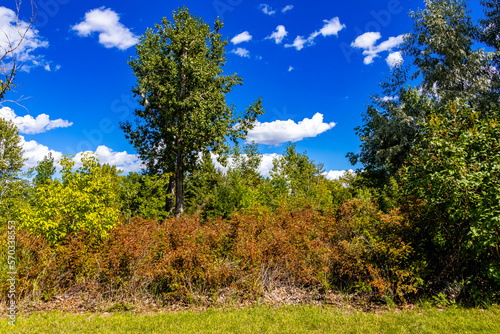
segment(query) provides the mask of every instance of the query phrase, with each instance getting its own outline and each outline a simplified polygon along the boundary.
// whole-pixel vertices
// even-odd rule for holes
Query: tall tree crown
[[[259,98],[244,113],[237,115],[234,107],[227,104],[225,96],[234,86],[242,84],[242,79],[235,74],[225,75],[223,69],[226,61],[225,50],[228,41],[222,38],[220,31],[224,24],[217,19],[212,28],[200,18],[190,14],[185,6],[173,12],[173,21],[165,19],[153,29],[148,29],[136,47],[136,56],[128,62],[138,80],[133,91],[142,107],[135,111],[137,125],[134,130],[130,122],[122,123],[122,128],[136,149],[151,173],[176,173],[176,192],[182,194],[182,180],[184,172],[194,169],[200,152],[210,151],[221,156],[229,152],[228,139],[236,140],[244,137],[258,116],[264,112]]]

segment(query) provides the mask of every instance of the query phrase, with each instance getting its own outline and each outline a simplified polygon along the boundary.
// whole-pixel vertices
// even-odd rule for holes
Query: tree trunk
[[[183,213],[184,209],[184,190],[183,186],[184,168],[184,160],[182,144],[182,133],[184,124],[183,119],[182,110],[180,110],[179,120],[179,124],[180,130],[177,134],[177,158],[176,170],[175,177],[176,175],[175,187],[175,216],[178,217]],[[180,79],[180,88],[178,98],[179,101],[184,101],[186,94],[186,85],[187,81],[184,67],[187,59],[187,54],[188,50],[185,46],[182,51],[182,55]]]
[[[181,149],[178,149],[177,158],[176,175],[175,173],[176,178],[175,185],[175,216],[178,217],[183,213],[184,209],[184,193],[183,182],[184,168],[183,170],[184,158]]]
[[[173,210],[174,206],[175,186],[175,176],[170,174],[166,197],[165,210],[168,214],[171,214]]]

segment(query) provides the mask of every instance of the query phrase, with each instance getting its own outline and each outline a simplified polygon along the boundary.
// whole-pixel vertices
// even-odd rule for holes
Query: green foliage
[[[410,13],[410,17],[414,19],[413,32],[408,36],[406,44],[403,48],[403,52],[412,57],[417,69],[414,78],[421,74],[422,80],[421,86],[426,93],[439,95],[439,99],[443,104],[460,99],[466,100],[473,106],[486,112],[490,107],[490,103],[497,104],[499,95],[493,93],[492,87],[499,78],[491,68],[492,53],[487,53],[482,49],[474,49],[474,44],[479,41],[479,32],[487,26],[479,26],[474,23],[467,8],[467,2],[463,0],[427,0],[425,9]]]
[[[217,19],[212,28],[198,17],[191,15],[186,7],[182,7],[173,13],[173,22],[163,18],[162,23],[155,26],[155,30],[149,28],[136,46],[136,57],[128,62],[137,78],[137,84],[133,91],[139,97],[139,102],[143,108],[135,111],[138,123],[134,130],[130,122],[126,122],[121,125],[127,137],[135,147],[151,173],[175,173],[176,216],[180,215],[184,209],[184,176],[196,167],[199,154],[209,150],[218,155],[226,154],[230,150],[226,140],[244,138],[248,130],[252,128],[256,117],[264,112],[260,99],[250,106],[240,115],[236,114],[233,106],[228,106],[224,96],[231,91],[234,86],[243,84],[241,78],[236,75],[224,76],[223,67],[226,61],[225,50],[228,41],[223,39],[220,30],[224,24]]]
[[[209,216],[215,217],[220,215],[226,219],[232,213],[243,208],[249,208],[254,206],[260,204],[261,186],[263,179],[258,170],[262,156],[257,151],[257,145],[248,145],[244,147],[242,155],[239,147],[235,147],[231,155],[231,160],[225,177],[215,190],[213,200],[209,207],[210,211]]]
[[[378,210],[375,204],[368,198],[355,198],[344,202],[337,212],[337,225],[335,238],[333,241],[335,252],[333,271],[334,284],[341,287],[354,287],[358,293],[367,295],[377,299],[389,298],[399,301],[405,301],[409,297],[414,296],[423,283],[421,276],[422,264],[414,260],[414,248],[404,240],[408,227],[404,216],[400,214],[399,210],[393,210],[386,214]]]
[[[120,177],[119,200],[123,218],[127,221],[134,217],[141,217],[147,219],[157,219],[162,220],[166,218],[168,213],[165,207],[165,199],[167,196],[167,189],[170,175],[166,174],[160,175],[151,175],[135,173],[130,173],[126,176]]]
[[[205,152],[202,157],[198,167],[187,177],[186,184],[186,195],[187,209],[189,213],[196,213],[206,217],[208,211],[213,204],[214,200],[214,194],[215,190],[223,181],[225,177],[221,170],[215,167],[210,152]]]
[[[435,259],[436,251],[441,261],[448,262],[443,268],[446,274],[450,274],[450,264],[458,265],[463,271],[454,274],[465,275],[481,275],[496,285],[500,285],[500,233],[500,150],[500,126],[498,122],[499,111],[489,111],[497,116],[493,118],[483,118],[480,113],[460,104],[451,104],[445,111],[431,114],[424,128],[420,144],[415,147],[402,174],[403,194],[414,204],[410,204],[411,215],[416,218],[415,223],[419,238],[427,243],[421,251],[431,259]],[[482,274],[477,272],[477,266],[482,270]]]
[[[349,153],[348,157],[353,165],[361,161],[368,173],[379,174],[374,177],[387,181],[389,175],[394,175],[401,167],[419,131],[419,122],[423,120],[431,108],[431,102],[414,88],[408,87],[399,90],[398,99],[392,100],[382,100],[376,95],[373,99],[373,105],[368,106],[367,112],[364,116],[364,124],[355,129],[361,141],[361,152],[357,154]]]
[[[357,177],[355,173],[347,171],[342,176],[337,179],[330,181],[332,192],[332,207],[335,211],[341,206],[343,202],[348,200],[356,196],[356,190],[353,185]]]
[[[333,202],[331,191],[331,183],[327,180],[323,174],[323,170],[321,165],[316,165],[308,158],[306,154],[297,153],[294,144],[289,144],[284,154],[274,159],[273,164],[273,168],[270,172],[272,188],[272,194],[273,200],[278,202],[282,199],[286,199],[292,206],[297,205],[304,205],[309,202],[315,209],[328,206]]]
[[[494,58],[497,64],[500,60],[500,41],[498,38],[500,31],[500,5],[498,1],[492,0],[480,0],[484,10],[485,17],[481,20],[481,24],[484,28],[481,32],[481,40],[487,44],[488,46],[493,47],[495,51]]]
[[[204,218],[209,217],[219,217],[227,218],[235,211],[252,207],[256,205],[266,205],[262,189],[264,179],[260,174],[258,170],[262,157],[258,152],[258,148],[256,144],[250,144],[243,147],[235,146],[232,151],[227,163],[227,171],[223,172],[214,166],[211,154],[208,153],[204,154],[198,167],[188,178],[186,187],[187,201],[191,207],[189,211],[201,214]]]
[[[419,123],[423,121],[432,109],[437,110],[438,106],[444,107],[449,101],[464,100],[476,110],[481,110],[483,117],[488,117],[489,110],[498,103],[500,95],[500,75],[494,66],[498,51],[488,52],[476,47],[480,39],[480,31],[484,32],[483,40],[492,45],[492,37],[498,26],[494,24],[498,18],[498,6],[489,1],[483,1],[483,5],[487,6],[487,19],[482,21],[482,26],[475,25],[468,11],[466,0],[426,0],[424,9],[409,14],[413,21],[413,31],[406,35],[402,51],[406,57],[404,61],[412,65],[396,67],[387,81],[381,83],[385,97],[375,96],[364,117],[364,124],[356,129],[361,141],[360,153],[348,153],[352,165],[361,162],[367,171],[376,170],[386,170],[384,178],[387,182],[389,176],[396,176],[413,144],[420,132]],[[417,86],[413,88],[404,86],[417,81]]]
[[[0,118],[0,220],[3,222],[7,220],[13,220],[23,200],[23,195],[27,187],[26,182],[21,179],[21,169],[24,163],[23,152],[21,144],[21,137],[19,136],[17,127],[11,122]]]
[[[81,160],[82,166],[75,170],[73,169],[75,162],[68,156],[64,156],[59,162],[62,167],[62,180],[49,181],[37,186],[35,193],[35,202],[32,208],[23,208],[21,215],[21,227],[38,236],[44,236],[51,244],[56,244],[71,233],[87,233],[90,241],[98,240],[107,237],[110,230],[118,224],[118,217],[116,184],[113,180],[113,175],[109,172],[109,168],[102,167],[94,156],[88,154],[83,156]]]
[[[51,152],[47,155],[43,160],[38,162],[37,166],[33,167],[35,168],[29,171],[36,172],[36,174],[33,181],[35,186],[39,186],[53,182],[53,177],[56,171],[56,168],[54,164],[54,159]]]

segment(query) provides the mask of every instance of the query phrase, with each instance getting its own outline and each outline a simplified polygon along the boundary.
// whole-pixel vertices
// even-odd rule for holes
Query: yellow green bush
[[[87,232],[91,239],[99,239],[106,238],[110,230],[119,223],[119,214],[116,189],[111,173],[102,167],[94,156],[87,154],[82,157],[80,168],[74,169],[75,162],[68,156],[64,156],[59,162],[62,167],[62,179],[47,182],[36,187],[34,201],[31,206],[23,208],[20,216],[21,228],[25,229],[37,236],[42,236],[53,245],[72,232]]]

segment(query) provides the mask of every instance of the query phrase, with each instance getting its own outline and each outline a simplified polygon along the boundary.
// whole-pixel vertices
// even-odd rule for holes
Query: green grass
[[[433,308],[418,309],[411,311],[385,311],[381,314],[368,313],[335,308],[326,308],[307,306],[294,306],[275,308],[263,306],[244,309],[218,310],[214,309],[202,312],[186,311],[178,313],[136,314],[129,313],[99,314],[74,314],[54,312],[39,313],[28,316],[19,316],[14,327],[9,326],[5,318],[0,321],[0,333],[148,333],[309,333],[482,333],[500,333],[500,306],[487,309],[464,309],[460,308],[444,310]]]

